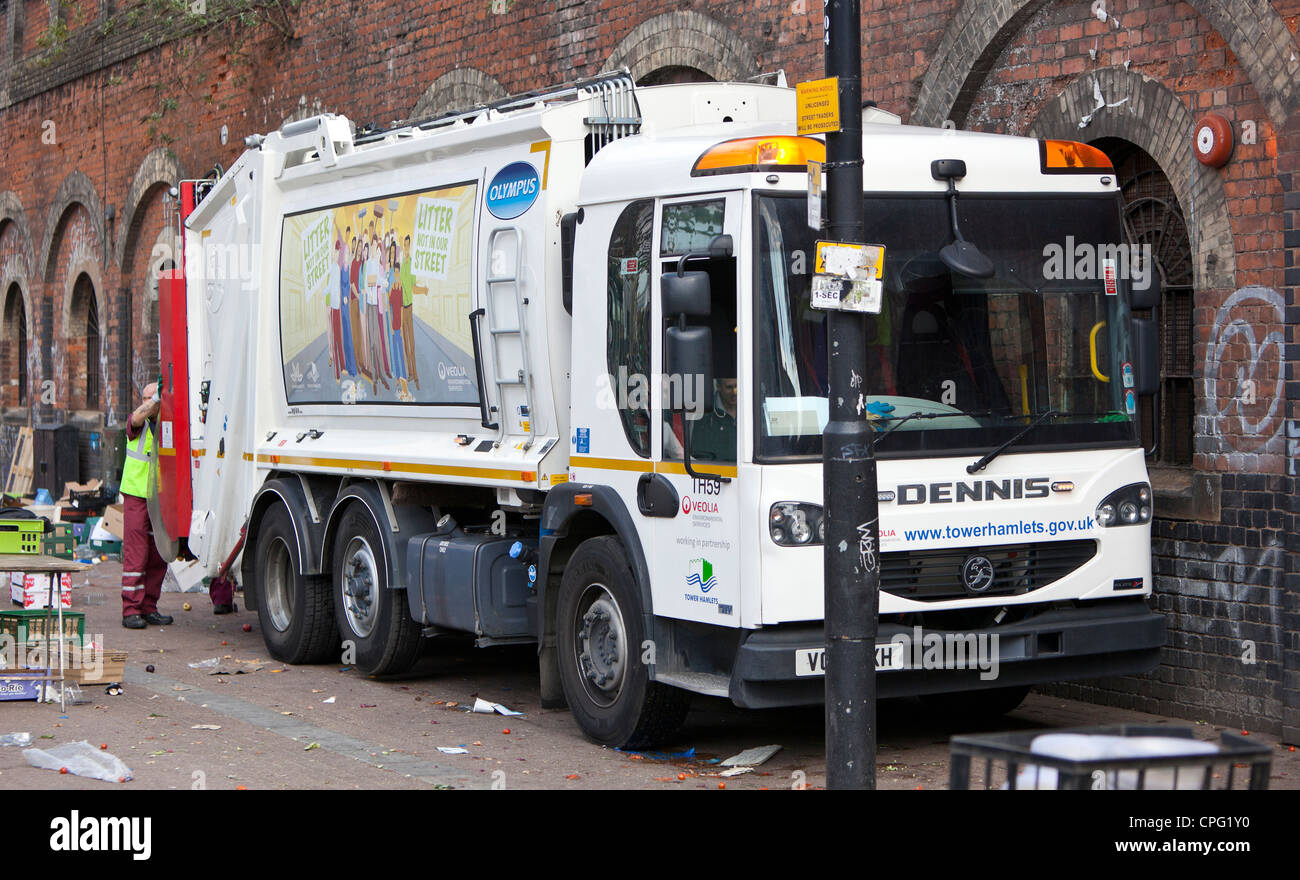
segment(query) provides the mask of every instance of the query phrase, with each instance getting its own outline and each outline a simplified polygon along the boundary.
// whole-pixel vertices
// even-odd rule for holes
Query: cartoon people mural
[[[478,405],[468,318],[471,309],[472,257],[476,185],[471,183],[323,208],[286,217],[282,236],[280,301],[282,342],[287,401],[292,405],[320,403],[414,403]]]

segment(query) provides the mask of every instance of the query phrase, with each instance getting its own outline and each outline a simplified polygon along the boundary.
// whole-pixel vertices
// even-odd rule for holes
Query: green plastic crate
[[[40,554],[46,525],[45,519],[0,519],[0,554]]]
[[[100,553],[108,555],[121,555],[122,551],[123,542],[119,540],[92,540],[89,545]]]
[[[22,634],[24,640],[30,642],[40,639],[48,638],[46,625],[47,609],[14,609],[0,611],[0,632],[8,635],[15,640]],[[85,613],[63,610],[63,637],[76,636],[79,643],[84,642],[85,624]],[[50,631],[57,627],[58,611],[49,612]]]
[[[43,540],[43,550],[46,555],[64,559],[73,559],[75,540],[70,536],[48,536]]]

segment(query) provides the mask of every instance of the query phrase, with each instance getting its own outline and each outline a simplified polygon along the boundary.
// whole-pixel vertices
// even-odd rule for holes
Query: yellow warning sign
[[[803,135],[828,132],[838,132],[840,128],[838,80],[834,77],[796,84],[798,134]]]

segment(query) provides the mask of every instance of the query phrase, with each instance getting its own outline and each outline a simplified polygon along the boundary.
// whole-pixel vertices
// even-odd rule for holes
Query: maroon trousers
[[[125,534],[123,538],[122,575],[122,587],[123,617],[134,615],[145,615],[156,612],[167,565],[156,549],[146,499],[123,493]]]

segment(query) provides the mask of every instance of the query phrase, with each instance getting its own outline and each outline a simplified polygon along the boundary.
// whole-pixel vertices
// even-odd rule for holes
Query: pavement
[[[128,786],[155,789],[416,789],[441,788],[649,789],[671,787],[715,790],[817,788],[825,786],[822,708],[744,711],[721,699],[698,697],[677,742],[657,753],[628,753],[595,745],[583,737],[567,711],[541,709],[533,648],[475,648],[468,639],[437,640],[409,674],[376,681],[343,664],[291,667],[268,658],[254,612],[214,617],[207,595],[164,593],[160,610],[177,618],[172,626],[130,631],[120,626],[120,564],[109,560],[74,578],[73,609],[87,613],[87,628],[109,648],[129,652],[123,694],[109,697],[102,686],[86,686],[87,703],[60,709],[59,705],[0,701],[0,732],[29,731],[38,749],[83,739],[125,761],[134,775]],[[978,729],[931,713],[913,699],[880,703],[877,778],[880,789],[943,789],[948,785],[948,737]],[[1201,739],[1218,739],[1221,727],[1033,694],[998,729],[1019,730],[1130,723],[1191,727]],[[19,748],[0,747],[0,789],[111,789],[119,784],[29,767]],[[1272,751],[1271,788],[1300,789],[1300,754],[1270,737],[1251,732]],[[769,743],[783,746],[772,759],[744,775],[722,779],[718,760]],[[477,696],[524,713],[517,718],[467,712]],[[463,747],[467,754],[443,754],[438,747]]]

